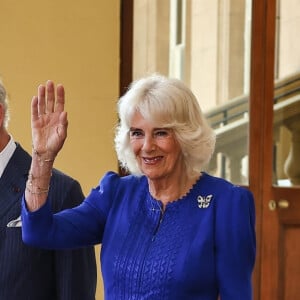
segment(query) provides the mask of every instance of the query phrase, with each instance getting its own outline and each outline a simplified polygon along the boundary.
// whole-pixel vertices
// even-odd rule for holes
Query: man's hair
[[[0,78],[0,105],[2,105],[4,110],[4,122],[3,124],[5,128],[7,128],[9,120],[8,102],[7,94],[5,89]]]

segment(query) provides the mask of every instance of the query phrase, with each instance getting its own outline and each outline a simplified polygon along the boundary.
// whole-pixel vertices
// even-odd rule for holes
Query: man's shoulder
[[[65,192],[71,189],[80,190],[81,192],[81,187],[79,182],[74,178],[58,169],[53,169],[50,183],[50,191],[51,193],[51,189],[56,190],[64,190]]]
[[[74,178],[60,170],[54,168],[52,171],[52,178],[50,179],[53,179],[57,181],[58,179],[58,181],[62,181],[62,180],[66,183],[74,183],[74,181],[76,181]]]
[[[56,211],[59,208],[65,208],[72,207],[81,203],[84,199],[84,195],[81,186],[77,180],[63,172],[57,169],[53,169],[50,183],[49,196],[51,200],[52,205]]]

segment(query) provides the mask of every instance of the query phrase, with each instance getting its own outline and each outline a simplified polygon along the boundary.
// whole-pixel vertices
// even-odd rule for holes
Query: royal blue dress
[[[255,260],[255,212],[253,196],[247,189],[236,186],[222,179],[204,173],[186,196],[174,202],[169,203],[163,214],[160,208],[161,203],[155,200],[150,196],[146,177],[125,176],[120,178],[116,173],[108,172],[102,179],[98,187],[92,190],[90,194],[80,206],[52,215],[48,202],[36,212],[28,212],[24,199],[22,211],[23,231],[23,241],[31,245],[46,248],[72,248],[101,243],[101,267],[104,284],[105,300],[197,300],[216,300],[220,294],[221,300],[252,300],[251,277]]]

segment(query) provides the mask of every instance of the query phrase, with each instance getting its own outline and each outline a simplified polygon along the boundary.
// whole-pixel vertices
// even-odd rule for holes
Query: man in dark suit
[[[21,198],[24,191],[31,161],[31,157],[19,144],[14,142],[13,137],[8,133],[7,128],[9,117],[8,113],[6,92],[0,81],[0,300],[94,300],[96,287],[96,265],[94,247],[59,251],[39,249],[27,246],[22,242],[21,229],[22,223],[20,218],[21,206]],[[53,199],[52,206],[54,212],[78,205],[84,198],[80,185],[77,181],[55,169],[52,174],[49,197]]]

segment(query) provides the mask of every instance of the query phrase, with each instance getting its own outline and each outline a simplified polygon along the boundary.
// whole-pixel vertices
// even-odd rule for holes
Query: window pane
[[[274,107],[274,185],[287,186],[300,185],[300,43],[299,39],[300,13],[300,2],[292,0],[277,1],[276,47],[275,60]]]

